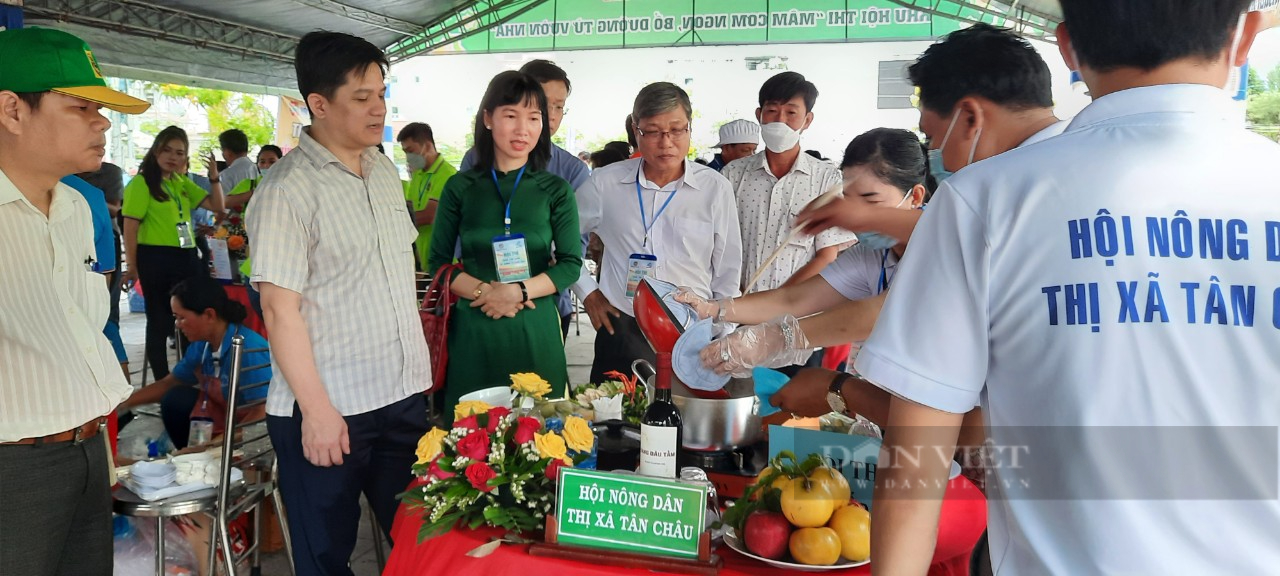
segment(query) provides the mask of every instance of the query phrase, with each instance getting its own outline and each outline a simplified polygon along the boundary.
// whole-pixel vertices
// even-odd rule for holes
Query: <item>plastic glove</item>
[[[686,304],[693,308],[698,315],[698,319],[715,318],[718,323],[725,321],[732,312],[733,298],[725,298],[717,300],[709,300],[701,296],[688,287],[680,287],[671,295],[675,301]]]
[[[789,314],[762,324],[738,327],[733,333],[710,344],[701,351],[700,356],[705,365],[719,374],[730,374],[741,379],[749,376],[753,367],[775,368],[804,363],[813,354],[809,342],[801,330],[798,319]]]

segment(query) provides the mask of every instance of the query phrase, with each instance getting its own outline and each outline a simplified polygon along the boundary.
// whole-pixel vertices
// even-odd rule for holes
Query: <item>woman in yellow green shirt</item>
[[[224,211],[224,202],[216,163],[210,154],[208,173],[212,191],[207,193],[182,173],[190,143],[184,130],[170,125],[159,133],[143,160],[139,173],[125,188],[121,212],[124,218],[124,242],[129,269],[124,276],[125,282],[136,279],[141,283],[147,316],[146,355],[156,381],[169,375],[166,338],[173,334],[174,323],[169,305],[171,289],[182,280],[207,273],[202,267],[195,243],[196,223],[192,222],[192,210],[201,206],[219,215]]]

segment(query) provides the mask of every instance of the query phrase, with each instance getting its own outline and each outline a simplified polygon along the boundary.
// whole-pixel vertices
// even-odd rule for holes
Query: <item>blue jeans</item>
[[[415,395],[371,412],[345,417],[351,453],[343,456],[343,465],[324,467],[313,466],[304,456],[302,444],[302,414],[295,403],[292,417],[267,416],[268,432],[278,457],[280,489],[288,515],[296,575],[301,576],[351,576],[352,572],[348,565],[355,546],[361,513],[359,497],[364,494],[380,527],[389,539],[397,504],[396,495],[404,491],[413,479],[411,467],[416,460],[415,450],[419,439],[427,430],[427,417],[424,394]]]

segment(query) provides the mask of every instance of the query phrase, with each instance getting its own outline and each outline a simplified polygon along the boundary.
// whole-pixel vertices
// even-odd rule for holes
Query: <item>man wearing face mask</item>
[[[919,126],[932,146],[929,155],[930,171],[939,184],[954,171],[1011,149],[1036,143],[1061,133],[1068,124],[1054,117],[1050,73],[1046,63],[1030,43],[1009,30],[985,24],[977,24],[950,34],[927,49],[908,69],[909,80],[919,89],[920,117]],[[815,234],[834,226],[859,233],[860,239],[866,241],[864,232],[873,232],[887,245],[907,241],[920,218],[920,212],[894,210],[841,199],[821,207],[805,209],[797,219],[806,222],[805,233]]]
[[[1079,70],[1094,98],[1061,135],[980,163],[945,181],[913,238],[879,322],[855,365],[862,375],[893,395],[882,454],[949,453],[962,413],[981,401],[990,443],[1002,449],[986,487],[992,559],[998,574],[1263,574],[1280,567],[1280,502],[1276,496],[1276,430],[1280,425],[1280,387],[1275,386],[1280,330],[1275,329],[1276,264],[1263,251],[1280,220],[1280,186],[1265,167],[1280,164],[1280,145],[1245,129],[1231,73],[1244,63],[1264,17],[1243,0],[1061,0],[1063,22],[1054,33],[1067,66]],[[938,458],[902,459],[877,469],[872,539],[878,574],[925,574],[941,503],[930,487],[946,479],[947,463]],[[1186,233],[1172,234],[1160,230],[1166,220]],[[1231,236],[1217,236],[1217,225],[1236,230]],[[953,135],[969,131],[962,117]],[[1256,286],[1258,310],[1249,304]],[[1132,222],[1132,242],[1123,228]]]
[[[404,188],[406,202],[409,207],[419,234],[414,246],[418,270],[430,273],[435,271],[424,270],[427,261],[437,206],[445,184],[457,171],[452,165],[445,161],[436,148],[431,127],[426,123],[414,122],[403,127],[397,136],[397,140],[405,154],[407,164],[411,172],[411,178]]]
[[[799,211],[826,191],[840,187],[841,173],[835,165],[801,153],[800,135],[813,121],[813,110],[818,94],[816,87],[799,73],[788,71],[772,76],[760,88],[756,113],[766,150],[729,163],[722,172],[734,188],[737,200],[744,258],[741,286],[744,293],[774,289],[813,277],[837,257],[840,246],[853,242],[856,236],[844,230],[830,229],[812,236],[797,238],[791,236],[792,222]],[[780,246],[782,250],[763,272],[755,285],[748,285],[757,271]]]

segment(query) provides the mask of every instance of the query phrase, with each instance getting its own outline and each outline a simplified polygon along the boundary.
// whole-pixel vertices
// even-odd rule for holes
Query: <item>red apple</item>
[[[757,511],[748,516],[744,526],[743,541],[748,551],[759,556],[777,561],[788,553],[789,540],[793,527],[783,514],[775,512],[763,511]]]

